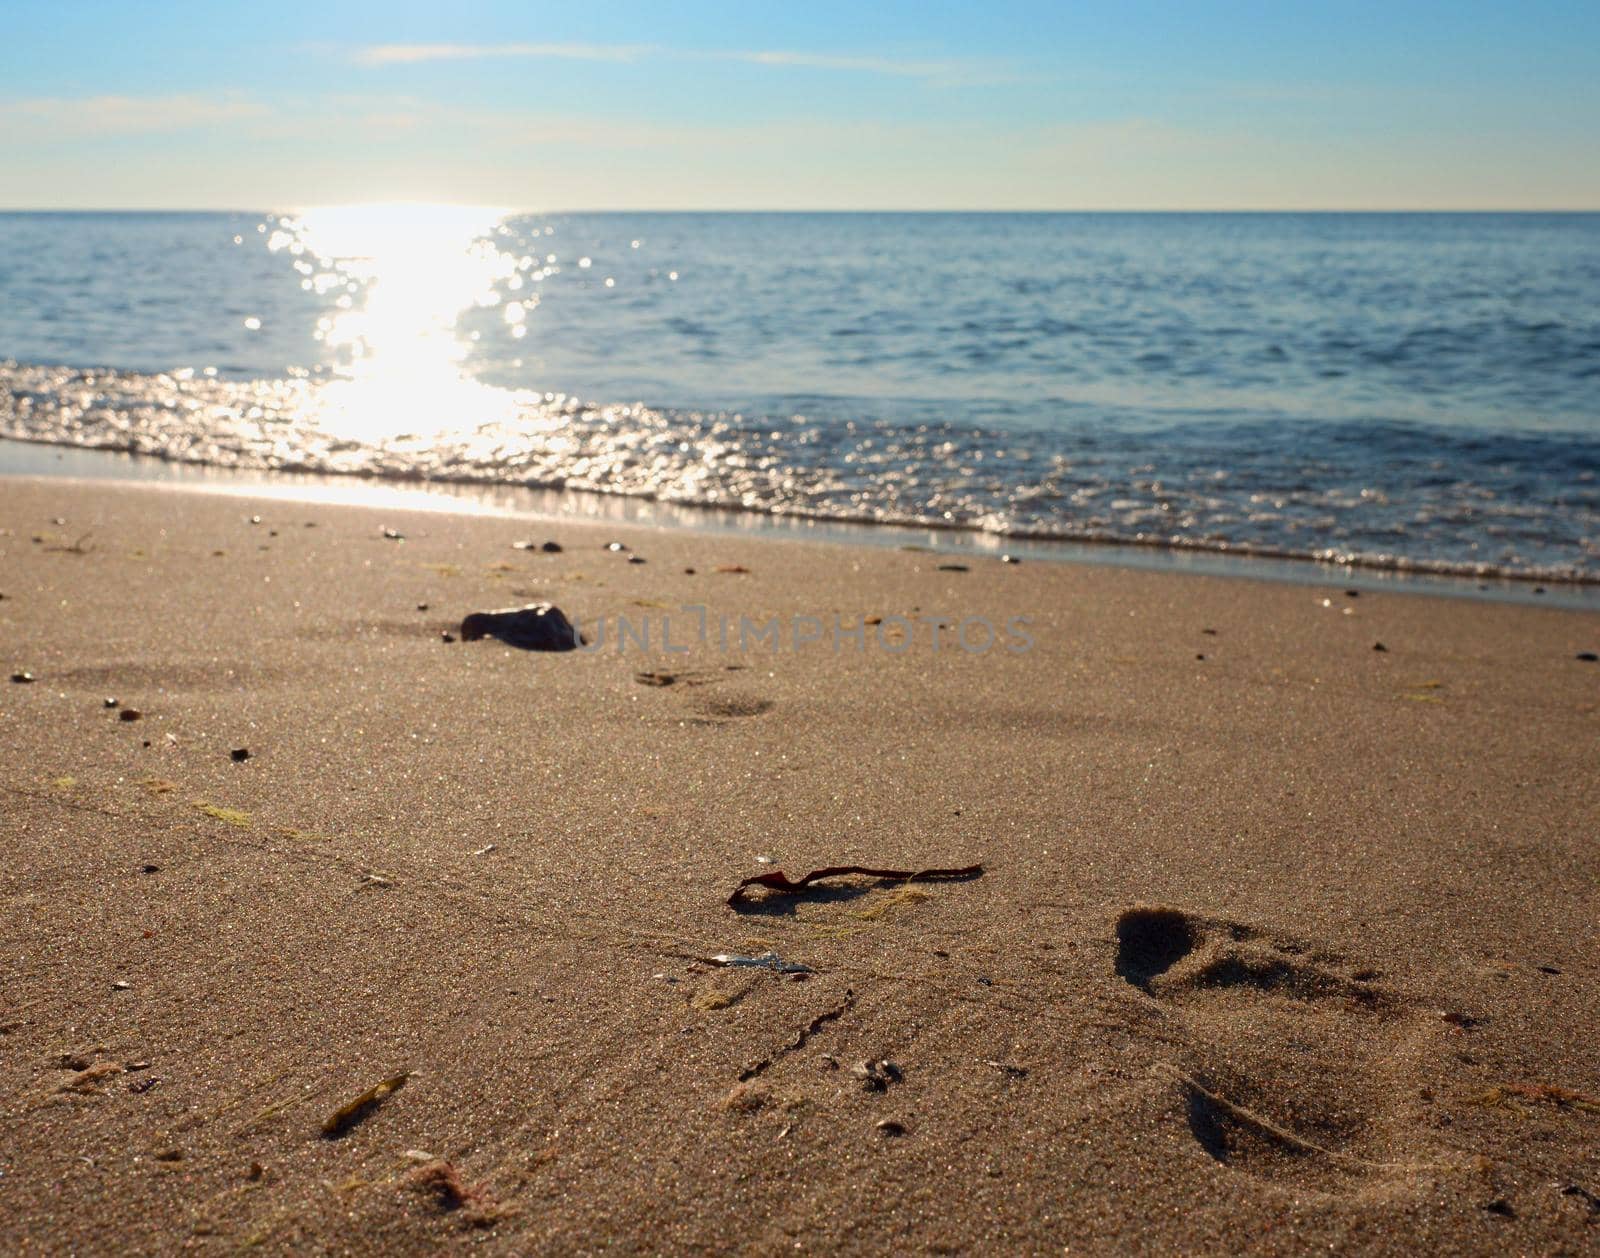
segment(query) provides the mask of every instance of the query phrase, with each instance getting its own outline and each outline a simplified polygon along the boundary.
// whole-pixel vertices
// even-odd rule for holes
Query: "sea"
[[[473,207],[390,205],[270,212],[0,213],[0,437],[283,476],[310,473],[614,497],[753,519],[820,521],[1048,545],[1305,560],[1356,569],[1546,583],[1600,584],[1600,214],[624,213],[542,214]]]

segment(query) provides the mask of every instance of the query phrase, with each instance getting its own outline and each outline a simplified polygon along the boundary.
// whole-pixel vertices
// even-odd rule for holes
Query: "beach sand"
[[[665,531],[233,498],[146,487],[16,479],[0,482],[0,666],[36,680],[0,683],[0,957],[0,1248],[13,1252],[592,1250],[1154,1252],[1579,1252],[1600,1245],[1600,663],[1600,617],[1580,612],[1312,586]],[[934,649],[923,625],[908,650],[722,648],[550,654],[441,639],[468,611],[549,598],[583,625],[620,615],[689,642],[697,603],[717,617],[1029,617],[1030,651]],[[841,878],[800,896],[725,901],[742,878],[847,863],[910,870],[980,864],[982,876],[917,884]],[[717,967],[709,957],[770,951],[815,973]],[[339,1119],[350,1101],[409,1071],[403,1087]],[[512,549],[552,537],[560,555]]]

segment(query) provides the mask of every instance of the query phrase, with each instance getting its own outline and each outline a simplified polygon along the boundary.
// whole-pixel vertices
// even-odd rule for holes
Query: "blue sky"
[[[1592,3],[1136,3],[1000,0],[987,3],[517,3],[489,0],[237,4],[7,0],[0,57],[0,207],[286,207],[371,201],[432,200],[532,209],[947,208],[1600,208],[1600,6]]]

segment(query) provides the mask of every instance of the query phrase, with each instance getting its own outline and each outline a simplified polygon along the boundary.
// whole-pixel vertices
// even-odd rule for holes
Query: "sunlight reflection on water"
[[[304,287],[323,294],[345,288],[333,312],[320,318],[316,335],[334,355],[339,374],[319,392],[318,423],[331,436],[365,443],[429,438],[445,431],[511,422],[519,411],[520,395],[473,380],[464,367],[471,341],[458,330],[459,317],[468,309],[502,304],[497,286],[517,277],[518,259],[495,248],[492,233],[505,212],[494,208],[415,204],[315,208],[280,220],[267,246],[294,259]],[[507,323],[520,323],[534,297],[504,302]]]

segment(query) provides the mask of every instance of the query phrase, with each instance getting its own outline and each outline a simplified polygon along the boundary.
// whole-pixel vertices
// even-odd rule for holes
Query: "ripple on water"
[[[1325,560],[1422,571],[1600,581],[1600,439],[1571,434],[1491,434],[1376,422],[1196,422],[1133,432],[1087,418],[1046,432],[862,419],[847,421],[592,404],[557,395],[499,390],[489,421],[455,426],[442,414],[435,430],[385,438],[354,436],[341,408],[353,405],[348,381],[299,378],[239,381],[196,372],[142,373],[0,363],[0,435],[235,468],[513,484],[640,496],[679,503],[840,520],[960,528],[1024,537],[1145,544]]]

